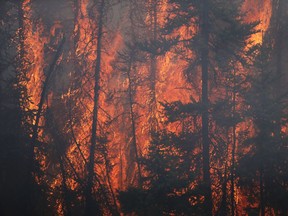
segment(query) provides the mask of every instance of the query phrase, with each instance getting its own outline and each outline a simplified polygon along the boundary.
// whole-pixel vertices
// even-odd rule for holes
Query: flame
[[[117,59],[117,52],[124,47],[125,35],[120,29],[112,33],[113,37],[106,38],[108,42],[104,46],[101,69],[101,89],[99,103],[99,122],[101,126],[97,134],[102,136],[105,131],[109,131],[107,148],[113,169],[110,174],[112,186],[114,192],[118,189],[124,189],[135,180],[128,177],[129,156],[127,152],[131,142],[130,129],[130,117],[127,117],[127,101],[126,94],[121,94],[121,104],[116,104],[117,92],[127,91],[127,78],[115,71],[111,65]],[[94,32],[97,27],[97,20],[92,19],[88,12],[90,8],[89,0],[79,0],[79,6],[74,24],[75,46],[73,63],[76,69],[70,72],[70,76],[75,76],[80,79],[81,89],[71,89],[60,98],[65,101],[76,97],[74,106],[78,108],[76,113],[72,113],[71,127],[68,132],[74,135],[66,153],[73,166],[80,177],[84,179],[86,175],[85,162],[88,158],[91,132],[93,101],[92,93],[94,85],[93,80],[93,75],[95,64],[97,39]],[[159,124],[160,129],[166,127],[165,118],[161,114],[163,108],[158,101],[166,102],[180,101],[185,104],[190,102],[191,95],[196,101],[200,100],[197,90],[188,84],[182,72],[187,65],[186,61],[180,58],[171,50],[163,56],[155,56],[155,63],[156,78],[155,87],[156,103],[154,108],[156,112],[155,116]],[[28,62],[24,64],[28,79],[26,86],[30,97],[29,110],[37,110],[40,99],[42,84],[45,77],[44,70],[46,66],[44,52],[45,45],[49,43],[49,37],[44,36],[44,28],[40,21],[36,24],[32,22],[32,12],[30,0],[25,0],[23,4],[25,36],[25,58]],[[149,105],[150,95],[146,93],[151,90],[148,82],[143,83],[137,88],[135,112],[139,117],[136,122],[137,145],[140,155],[145,155],[150,142],[151,116]],[[262,43],[262,35],[269,27],[272,10],[271,0],[246,0],[243,6],[243,12],[247,12],[246,23],[261,20],[257,30],[261,30],[250,39],[255,43]],[[167,0],[157,2],[157,28],[164,26],[168,8]],[[143,80],[149,78],[151,68],[150,61],[137,65],[136,70]],[[196,31],[194,26],[183,27],[178,31],[174,32],[172,36],[179,36],[184,40]],[[108,178],[103,164],[95,167],[95,172],[101,176],[101,181],[107,184]],[[236,187],[238,208],[242,208],[247,203],[240,189]],[[55,191],[61,184],[62,178],[59,173],[49,184]],[[67,186],[72,190],[77,190],[80,185],[71,176],[67,181]],[[154,20],[151,13],[147,13],[144,18],[148,31]],[[63,28],[64,24],[58,21],[50,30],[50,35],[55,36],[56,29]],[[44,154],[37,157],[43,167],[50,167]],[[250,123],[236,126],[237,135],[248,127],[252,127]],[[169,124],[168,130],[177,132],[181,129],[175,124]],[[59,200],[57,208],[59,215],[63,214],[62,209],[62,204]],[[216,173],[212,173],[214,183],[220,183]],[[223,162],[213,162],[223,170]],[[217,197],[217,191],[213,187],[213,196]],[[149,0],[147,6],[155,1]],[[201,83],[197,77],[195,83]],[[79,119],[77,123],[72,119]],[[193,56],[192,52],[186,54]],[[45,124],[43,119],[41,125]]]
[[[245,14],[246,12],[245,21],[248,22],[260,22],[258,26],[257,27],[258,33],[253,35],[251,39],[252,42],[253,40],[253,44],[262,43],[263,39],[263,35],[267,30],[269,28],[271,16],[272,14],[272,4],[271,0],[245,0],[243,4],[243,8],[242,9]]]
[[[43,37],[43,33],[44,29],[41,23],[37,23],[35,27],[32,21],[32,13],[30,4],[30,0],[24,0],[22,8],[24,17],[24,21],[23,25],[24,31],[25,57],[24,55],[25,62],[23,70],[27,71],[27,77],[28,79],[27,84],[28,94],[31,98],[28,109],[32,110],[36,110],[40,101],[40,96],[42,87],[43,77],[43,71],[45,66],[44,57],[44,46],[47,42],[47,39]]]
[[[179,100],[184,103],[189,103],[191,95],[199,101],[199,94],[188,85],[181,71],[185,68],[187,63],[183,60],[179,59],[171,50],[161,57],[156,57],[157,78],[156,85],[156,96],[157,100],[170,102]],[[95,54],[96,44],[93,38],[93,34],[92,30],[96,28],[95,22],[89,18],[87,11],[89,0],[80,0],[80,10],[74,30],[79,32],[79,40],[77,44],[76,56],[83,60],[79,64],[84,67],[84,71],[88,71],[88,76],[81,81],[86,92],[91,92],[93,88],[93,84],[89,79],[93,70],[93,64],[96,58]],[[121,77],[114,74],[110,64],[115,59],[117,50],[122,47],[123,39],[122,33],[118,32],[112,41],[109,49],[110,53],[103,55],[103,74],[101,84],[103,89],[113,92],[127,87],[126,80]],[[149,132],[150,128],[149,119],[150,114],[147,105],[148,98],[146,93],[148,86],[140,86],[135,99],[137,103],[142,105],[143,108],[138,108],[137,112],[141,118],[136,127],[137,141],[140,153],[144,155],[149,145]],[[116,146],[127,141],[127,137],[123,135],[123,130],[112,124],[110,139],[109,151],[116,156],[111,163],[115,165],[112,174],[113,188],[119,188],[120,168],[120,158],[124,151],[123,146],[115,149]],[[86,158],[89,155],[87,146],[85,146],[89,141],[91,122],[92,101],[89,97],[82,102],[85,106],[86,111],[84,111],[80,129],[74,128],[78,143],[82,143],[83,151]],[[266,0],[263,7],[256,11],[250,12],[257,3],[254,1],[246,1],[243,7],[243,11],[249,11],[247,14],[247,21],[252,22],[261,19],[261,23],[258,27],[262,32],[266,31],[269,25],[269,19],[271,12],[270,2]],[[106,93],[100,93],[100,107],[105,108],[105,112],[100,110],[99,122],[104,122],[124,111],[124,105],[121,109],[116,109],[114,104],[108,102],[111,95]],[[165,22],[164,18],[168,7],[166,1],[162,1],[159,5],[161,5],[159,11],[157,25],[162,26]],[[189,29],[185,28],[181,28],[175,35],[179,35],[184,39],[194,32],[193,28]],[[77,150],[75,145],[71,145],[68,154],[76,165],[79,154],[74,154]],[[149,65],[143,65],[138,68],[139,74],[144,77],[149,75]],[[157,102],[157,118],[161,125],[165,121],[160,114],[162,109],[161,105]],[[251,39],[257,43],[261,42],[262,38],[261,34],[257,34]],[[145,21],[149,26],[152,18],[148,12]],[[169,129],[176,132],[176,126],[171,125]],[[129,158],[125,158],[123,163],[127,166]]]

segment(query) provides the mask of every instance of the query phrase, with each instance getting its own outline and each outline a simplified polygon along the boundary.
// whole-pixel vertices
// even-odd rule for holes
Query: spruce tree
[[[245,49],[249,41],[249,37],[255,32],[254,28],[258,23],[251,23],[245,24],[243,20],[243,15],[241,12],[242,1],[229,2],[225,1],[174,1],[169,1],[171,4],[171,12],[167,19],[167,24],[165,30],[167,34],[174,35],[175,30],[187,27],[191,30],[191,34],[185,37],[181,36],[178,44],[186,51],[183,58],[188,59],[188,65],[184,73],[194,89],[201,89],[200,100],[190,102],[200,106],[202,141],[202,145],[203,193],[205,199],[204,203],[207,215],[212,215],[212,193],[211,170],[212,166],[218,166],[214,163],[215,158],[210,156],[213,151],[223,144],[211,136],[213,134],[212,127],[217,128],[221,127],[215,120],[217,117],[215,109],[221,104],[223,105],[223,99],[226,91],[225,88],[221,88],[219,84],[228,77],[232,78],[235,69],[235,65],[246,63],[245,58]],[[195,80],[200,76],[201,86],[195,84]],[[221,137],[221,134],[215,136]],[[214,92],[217,87],[218,91]]]

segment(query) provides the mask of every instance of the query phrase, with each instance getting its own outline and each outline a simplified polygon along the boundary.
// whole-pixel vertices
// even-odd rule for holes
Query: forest
[[[169,216],[288,216],[288,70],[288,0],[0,0],[0,215],[7,216]]]

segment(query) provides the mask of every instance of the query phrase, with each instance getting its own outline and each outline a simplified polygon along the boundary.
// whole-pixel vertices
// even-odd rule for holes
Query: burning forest
[[[255,216],[288,216],[288,210],[288,71],[288,1],[283,0],[0,0],[0,215],[7,216],[73,216],[128,215]]]

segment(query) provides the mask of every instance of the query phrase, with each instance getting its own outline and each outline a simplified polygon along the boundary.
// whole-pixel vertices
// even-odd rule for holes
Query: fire
[[[271,0],[245,0],[243,5],[243,9],[242,9],[244,13],[247,13],[245,21],[248,22],[260,22],[256,30],[260,31],[258,33],[253,35],[251,39],[252,40],[254,44],[261,43],[262,43],[263,37],[263,36],[269,27],[272,13],[272,4]]]
[[[117,60],[118,52],[124,48],[125,33],[118,30],[111,33],[113,37],[108,37],[104,45],[101,69],[101,89],[99,103],[99,122],[100,128],[97,132],[98,136],[108,136],[107,150],[113,167],[112,172],[107,174],[107,167],[100,165],[95,168],[95,172],[101,177],[101,183],[111,184],[113,193],[118,189],[124,189],[128,186],[133,185],[134,179],[130,176],[135,176],[136,168],[128,176],[129,156],[127,151],[131,142],[130,122],[127,116],[127,96],[120,91],[127,91],[128,85],[128,78],[113,69],[112,63]],[[95,51],[97,46],[95,31],[97,27],[97,21],[91,17],[90,0],[78,0],[79,7],[75,8],[76,17],[74,26],[73,37],[69,38],[74,41],[75,46],[72,55],[74,59],[68,63],[74,63],[74,67],[69,74],[76,77],[82,88],[70,88],[68,92],[63,93],[61,99],[69,105],[69,100],[74,100],[76,109],[71,111],[70,127],[67,132],[73,137],[70,141],[66,154],[73,167],[83,180],[87,175],[86,165],[89,154],[89,148],[91,137],[91,133],[93,102],[92,92],[94,87],[93,78],[93,73],[97,56]],[[139,155],[145,155],[150,142],[151,118],[156,118],[160,128],[165,128],[165,119],[161,114],[163,108],[159,102],[168,102],[179,101],[185,104],[191,101],[191,96],[196,101],[200,100],[197,89],[188,84],[182,72],[188,64],[171,50],[160,56],[154,56],[147,54],[148,61],[134,66],[143,80],[149,80],[142,83],[137,89],[135,99],[134,112],[137,113],[136,132]],[[24,65],[28,80],[26,84],[30,98],[28,110],[37,110],[40,99],[41,91],[45,77],[44,70],[46,66],[44,48],[50,41],[41,22],[33,23],[32,18],[31,0],[25,0],[23,4],[24,18],[24,28],[25,60],[27,60]],[[243,6],[243,12],[247,12],[246,22],[260,21],[258,28],[259,32],[252,37],[253,44],[262,43],[262,36],[269,27],[272,11],[271,0],[246,0]],[[155,35],[148,38],[158,39],[157,28],[164,26],[168,8],[167,0],[157,2],[156,16],[150,13],[145,14],[143,19],[149,32],[154,24]],[[185,28],[181,28],[178,32],[174,32],[175,36],[179,36],[184,39],[192,35],[195,30],[194,26]],[[146,93],[151,91],[151,86],[149,82],[151,78],[151,70],[155,71],[155,97],[156,103],[151,103],[151,95]],[[73,191],[80,187],[80,183],[71,177],[67,181],[67,185]],[[53,189],[60,187],[62,178],[59,173],[50,183]],[[50,30],[50,36],[55,36],[56,29],[63,28],[64,24],[57,21]],[[48,167],[45,156],[37,158],[43,167]],[[167,127],[171,131],[179,130],[176,125],[171,124]],[[236,187],[237,195],[236,200],[241,202],[241,192]],[[62,214],[62,204],[59,200],[57,213]],[[237,134],[248,125],[241,125],[236,128]],[[118,95],[126,98],[119,103],[115,102]],[[155,116],[151,116],[149,106],[153,106]],[[195,83],[200,83],[200,77],[196,78]],[[149,0],[148,5],[155,1]],[[109,131],[108,135],[104,133],[104,131]],[[44,120],[39,124],[44,125]],[[41,129],[40,136],[44,133]],[[191,52],[186,54],[193,55]]]
[[[157,76],[156,87],[156,96],[157,100],[170,102],[179,100],[184,103],[190,102],[190,95],[194,95],[197,99],[197,94],[187,83],[181,72],[186,65],[185,61],[180,59],[173,53],[169,51],[164,57],[156,57],[157,64],[156,69]],[[89,74],[93,69],[93,64],[96,58],[94,50],[96,45],[92,35],[93,35],[92,29],[96,28],[95,22],[89,18],[88,11],[88,0],[80,0],[80,12],[78,13],[77,22],[74,30],[79,32],[79,40],[77,44],[76,56],[83,60],[79,64],[85,68],[84,71],[88,71],[88,76],[82,82],[86,92],[91,92],[93,84],[89,80]],[[125,81],[119,76],[114,75],[110,64],[115,59],[117,50],[121,49],[123,38],[121,33],[117,33],[109,48],[110,52],[103,57],[104,62],[102,66],[104,71],[103,75],[102,86],[106,90],[114,92],[126,86]],[[118,156],[112,162],[115,166],[112,173],[113,188],[120,188],[119,179],[121,175],[120,160],[123,160],[119,157],[125,157],[121,151],[125,151],[121,147],[113,150],[113,148],[126,140],[122,130],[112,125],[111,143],[108,150]],[[86,110],[83,114],[81,129],[75,129],[76,139],[81,145],[86,159],[88,155],[86,143],[89,142],[89,136],[91,125],[91,117],[90,110],[92,110],[92,102],[90,98],[86,98],[83,102]],[[137,143],[139,143],[139,148],[140,152],[145,153],[146,149],[149,145],[149,119],[147,115],[148,111],[146,108],[137,110],[141,117],[141,122],[137,125]],[[108,102],[110,94],[101,93],[100,100],[100,107],[106,110],[101,111],[100,121],[104,122],[115,116],[119,115],[119,112],[125,110],[116,110],[113,104]],[[263,31],[267,30],[269,23],[269,17],[271,14],[271,10],[268,6],[269,2],[267,0],[264,6],[266,12],[258,11],[260,13],[253,12],[247,20],[251,22],[262,19],[259,28]],[[159,10],[157,25],[160,27],[164,24],[165,11],[167,10],[167,3],[163,1]],[[139,88],[139,92],[136,98],[137,103],[141,104],[145,107],[147,107],[147,98],[141,96],[148,90],[145,86]],[[79,163],[77,154],[74,153],[78,151],[76,145],[71,145],[68,155],[75,164]],[[193,32],[193,29],[181,29],[180,32],[175,32],[175,35],[179,35],[184,38],[188,36],[186,32]],[[138,69],[143,76],[147,76],[150,68],[145,65]],[[162,108],[157,101],[157,117],[158,121],[163,123],[160,113]],[[249,4],[247,0],[243,7],[247,12],[252,8],[254,4]],[[150,25],[151,19],[151,14],[147,14],[146,21],[147,25]],[[260,42],[262,37],[258,35],[251,39],[256,42]]]
[[[43,79],[43,74],[45,65],[44,58],[44,46],[48,41],[43,35],[43,31],[44,31],[43,27],[41,23],[37,23],[35,28],[35,24],[32,21],[31,3],[30,0],[25,0],[22,7],[24,19],[23,27],[24,37],[24,43],[25,55],[24,57],[25,61],[24,68],[27,72],[27,76],[28,80],[27,84],[28,94],[31,98],[28,109],[33,110],[37,109],[39,103]]]

